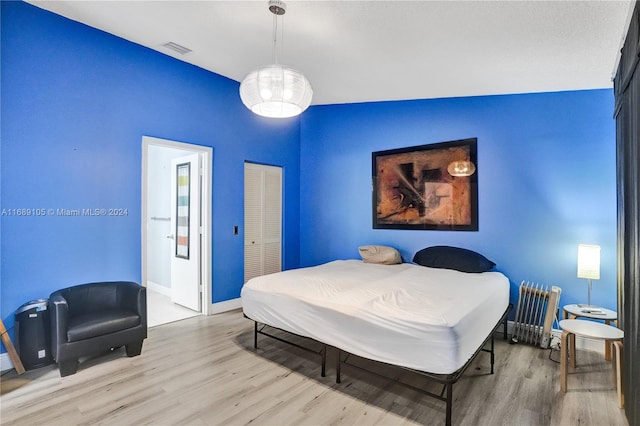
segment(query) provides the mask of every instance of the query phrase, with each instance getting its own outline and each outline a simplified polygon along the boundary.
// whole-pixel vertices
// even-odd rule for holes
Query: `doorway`
[[[142,283],[147,289],[147,311],[149,328],[155,326],[202,314],[209,315],[211,302],[211,212],[212,148],[146,136],[143,136],[141,234],[142,262]]]

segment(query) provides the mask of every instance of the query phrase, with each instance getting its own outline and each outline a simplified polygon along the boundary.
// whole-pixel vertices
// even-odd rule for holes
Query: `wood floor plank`
[[[392,381],[345,365],[341,384],[335,384],[335,350],[328,350],[327,377],[320,377],[320,357],[261,335],[258,350],[253,350],[253,324],[238,311],[207,317],[198,317],[151,328],[141,356],[128,358],[121,349],[82,360],[77,374],[61,378],[55,364],[19,375],[12,371],[1,377],[0,419],[1,425],[247,425],[423,425],[444,424],[445,404]],[[526,345],[511,345],[497,339],[495,375],[489,374],[489,354],[481,354],[454,387],[453,423],[457,425],[627,425],[623,409],[618,408],[615,386],[611,378],[611,364],[605,361],[603,354],[579,351],[577,368],[568,370],[567,393],[560,392],[560,365],[548,359],[550,352]],[[376,369],[379,373],[439,393],[440,386],[416,374],[353,357],[350,361]],[[294,341],[320,349],[320,344],[293,336]]]

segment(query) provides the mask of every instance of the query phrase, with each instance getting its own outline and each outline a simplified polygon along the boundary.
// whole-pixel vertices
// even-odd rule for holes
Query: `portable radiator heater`
[[[539,346],[544,349],[549,348],[551,337],[551,333],[559,302],[561,291],[560,287],[552,286],[550,290],[548,286],[522,281],[519,288],[519,297],[517,306],[512,338],[512,342],[524,342]]]

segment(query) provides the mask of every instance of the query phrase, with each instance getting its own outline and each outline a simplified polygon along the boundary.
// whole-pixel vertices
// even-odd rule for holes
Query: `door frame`
[[[202,288],[201,295],[201,315],[211,315],[213,312],[211,299],[212,291],[211,255],[212,251],[212,186],[212,172],[213,148],[143,135],[142,140],[141,213],[141,251],[142,283],[146,288],[147,276],[147,228],[146,224],[148,215],[147,201],[148,185],[147,177],[148,171],[149,146],[164,147],[178,149],[200,154],[202,170],[201,201],[202,228],[201,265]]]

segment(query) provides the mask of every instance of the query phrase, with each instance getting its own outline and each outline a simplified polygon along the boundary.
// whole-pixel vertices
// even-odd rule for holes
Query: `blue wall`
[[[517,284],[526,279],[563,288],[561,304],[587,302],[586,280],[577,278],[577,245],[582,242],[602,246],[601,279],[593,284],[592,303],[616,310],[616,216],[615,133],[612,90],[588,91],[374,103],[313,107],[301,117],[301,266],[308,266],[339,258],[358,258],[357,246],[367,244],[385,244],[398,248],[405,260],[410,261],[417,250],[433,245],[454,245],[478,251],[497,263],[497,268],[510,278],[512,285],[512,302],[517,300]],[[371,152],[460,139],[478,137],[479,232],[392,230],[372,229],[372,205]]]
[[[299,265],[299,118],[281,121],[258,118],[243,107],[238,94],[239,83],[21,2],[2,2],[2,54],[1,207],[7,213],[1,217],[1,316],[8,328],[13,324],[13,311],[27,300],[45,297],[58,288],[90,281],[141,279],[141,193],[142,135],[147,135],[213,147],[213,195],[212,302],[238,298],[243,281],[243,235],[232,236],[233,225],[243,225],[243,166],[245,160],[283,166],[285,192],[284,219],[285,235],[284,264],[288,269]],[[127,217],[10,216],[8,209],[44,209],[127,208]]]
[[[68,285],[97,280],[140,280],[141,136],[148,135],[213,147],[213,303],[238,297],[243,278],[243,236],[232,236],[232,227],[243,223],[243,162],[250,161],[284,166],[285,182],[285,268],[313,265],[338,258],[356,258],[359,244],[388,244],[399,248],[406,261],[420,248],[437,244],[464,246],[487,255],[512,281],[512,293],[523,278],[563,287],[562,304],[585,301],[586,282],[576,277],[576,255],[579,242],[602,245],[602,279],[594,282],[593,302],[616,310],[616,233],[615,130],[612,118],[613,95],[611,90],[446,99],[311,107],[300,119],[277,121],[255,117],[242,106],[238,94],[238,83],[21,2],[2,2],[1,55],[1,209],[38,208],[128,208],[127,217],[111,218],[40,216],[1,216],[0,314],[7,326],[13,325],[13,312],[20,304]],[[371,224],[371,152],[470,137],[478,137],[479,232],[373,230]]]

